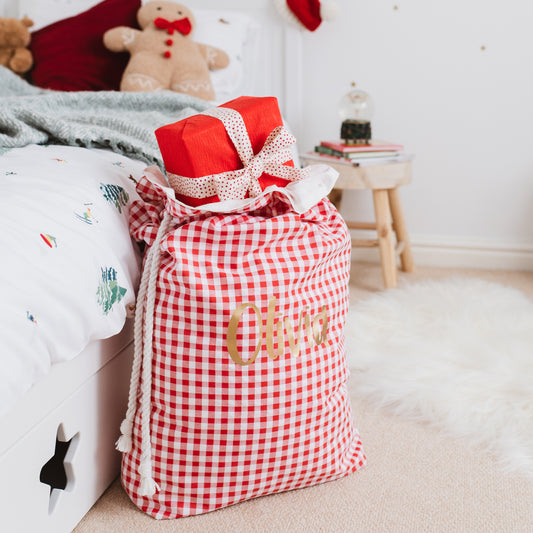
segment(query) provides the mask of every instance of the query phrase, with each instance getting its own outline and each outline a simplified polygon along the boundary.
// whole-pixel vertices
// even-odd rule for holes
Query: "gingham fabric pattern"
[[[151,247],[164,217],[172,216],[170,227],[160,243],[161,260],[156,284],[150,398],[151,473],[158,489],[153,496],[140,496],[141,430],[141,392],[138,396],[130,451],[122,456],[122,484],[135,505],[158,520],[199,514],[262,495],[293,489],[340,478],[366,463],[359,436],[355,428],[346,387],[347,373],[345,353],[344,326],[348,303],[348,284],[351,244],[345,223],[327,198],[304,214],[297,214],[279,191],[252,199],[246,212],[214,213],[183,205],[173,199],[174,192],[142,178],[136,187],[143,201],[132,205],[130,225],[133,237]]]

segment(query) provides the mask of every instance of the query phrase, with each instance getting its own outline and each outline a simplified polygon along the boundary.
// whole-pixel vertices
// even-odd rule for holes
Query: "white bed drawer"
[[[27,533],[34,530],[43,533],[65,533],[70,532],[118,474],[120,466],[120,454],[114,450],[114,443],[119,433],[119,426],[125,412],[133,347],[131,343],[126,348],[107,359],[103,365],[87,375],[87,379],[63,399],[29,431],[0,456],[0,530],[11,533]],[[53,457],[58,431],[60,440],[72,440],[64,461],[67,480],[65,490],[56,489],[51,493],[50,487],[39,480],[42,467]],[[8,425],[0,424],[0,433],[11,431]]]

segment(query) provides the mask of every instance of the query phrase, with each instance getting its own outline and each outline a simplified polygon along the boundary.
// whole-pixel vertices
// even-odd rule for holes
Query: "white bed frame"
[[[91,344],[83,353],[71,361],[54,367],[48,376],[32,388],[16,407],[0,420],[0,531],[7,533],[69,533],[120,472],[120,455],[114,447],[125,410],[132,354],[132,326],[129,320],[123,331],[113,338]],[[284,117],[297,137],[300,129],[302,113],[301,104],[302,85],[301,34],[299,30],[288,25],[275,11],[272,0],[194,0],[189,7],[205,9],[228,9],[246,12],[257,18],[261,26],[258,67],[251,96],[277,96]],[[50,487],[39,480],[41,469],[54,454],[56,441],[72,441],[64,460],[67,482],[64,490],[57,489],[50,491]]]
[[[129,320],[121,333],[109,339],[93,343],[73,360],[53,367],[49,374],[32,388],[18,404],[0,422],[0,507],[1,511],[0,530],[7,533],[28,533],[35,530],[41,533],[70,532],[117,475],[120,467],[120,454],[114,452],[114,444],[124,411],[129,382],[132,352],[132,324]],[[56,438],[61,441],[71,441],[64,463],[67,477],[66,490],[52,489],[40,481],[41,468],[54,456]]]

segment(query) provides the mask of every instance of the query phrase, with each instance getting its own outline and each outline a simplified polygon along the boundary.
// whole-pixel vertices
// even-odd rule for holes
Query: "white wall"
[[[353,81],[373,96],[377,110],[372,124],[374,137],[404,144],[407,151],[415,154],[414,183],[402,189],[402,197],[411,236],[419,262],[438,262],[460,265],[533,269],[533,30],[533,4],[524,0],[449,0],[445,2],[422,0],[337,0],[342,14],[336,21],[323,23],[315,33],[303,33],[304,116],[299,138],[302,149],[311,149],[320,139],[339,137],[338,102]],[[372,219],[371,198],[365,193],[353,192],[346,195],[342,210],[346,216]]]
[[[11,17],[18,18],[18,9],[17,0],[0,0],[0,16],[5,17]]]
[[[533,4],[524,0],[450,0],[440,3],[430,0],[336,0],[342,11],[337,21],[323,23],[315,33],[301,31],[302,41],[291,44],[302,48],[304,89],[300,106],[295,98],[289,105],[302,111],[303,118],[297,130],[300,147],[308,151],[321,139],[339,137],[340,121],[337,111],[338,102],[353,81],[373,96],[377,111],[372,122],[374,137],[402,143],[414,156],[414,182],[401,191],[416,262],[458,266],[533,269],[533,30]],[[372,219],[371,199],[366,192],[346,193],[342,209],[347,218]],[[258,9],[271,5],[272,0],[230,0],[233,7],[252,6]],[[197,7],[227,6],[225,0],[193,0]],[[0,12],[11,16],[16,0],[0,0]],[[278,16],[279,27],[285,23]]]

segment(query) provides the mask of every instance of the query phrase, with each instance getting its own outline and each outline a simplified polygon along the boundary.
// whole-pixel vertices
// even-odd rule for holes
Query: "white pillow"
[[[211,72],[211,78],[215,91],[217,103],[223,103],[239,96],[246,95],[252,95],[254,81],[257,74],[258,40],[260,28],[253,18],[243,13],[224,10],[205,10],[193,9],[197,24],[192,36],[195,41],[222,49],[230,56],[230,62],[229,67]]]
[[[27,16],[34,21],[34,26],[32,26],[31,31],[36,31],[42,28],[60,20],[71,17],[89,9],[103,0],[18,0],[18,11],[17,18]],[[17,0],[11,0],[13,4]]]
[[[253,94],[254,81],[257,74],[257,63],[260,26],[251,16],[236,11],[199,9],[191,8],[196,18],[197,26],[192,37],[195,41],[213,46],[224,50],[230,57],[230,64],[227,68],[211,72],[211,77],[215,92],[217,103],[223,103],[239,96]],[[100,1],[90,0],[18,0],[18,14],[13,11],[13,16],[21,17],[27,14],[34,22],[34,26],[30,29],[34,31],[60,20],[74,16],[96,5]],[[14,5],[17,0],[9,0]]]

